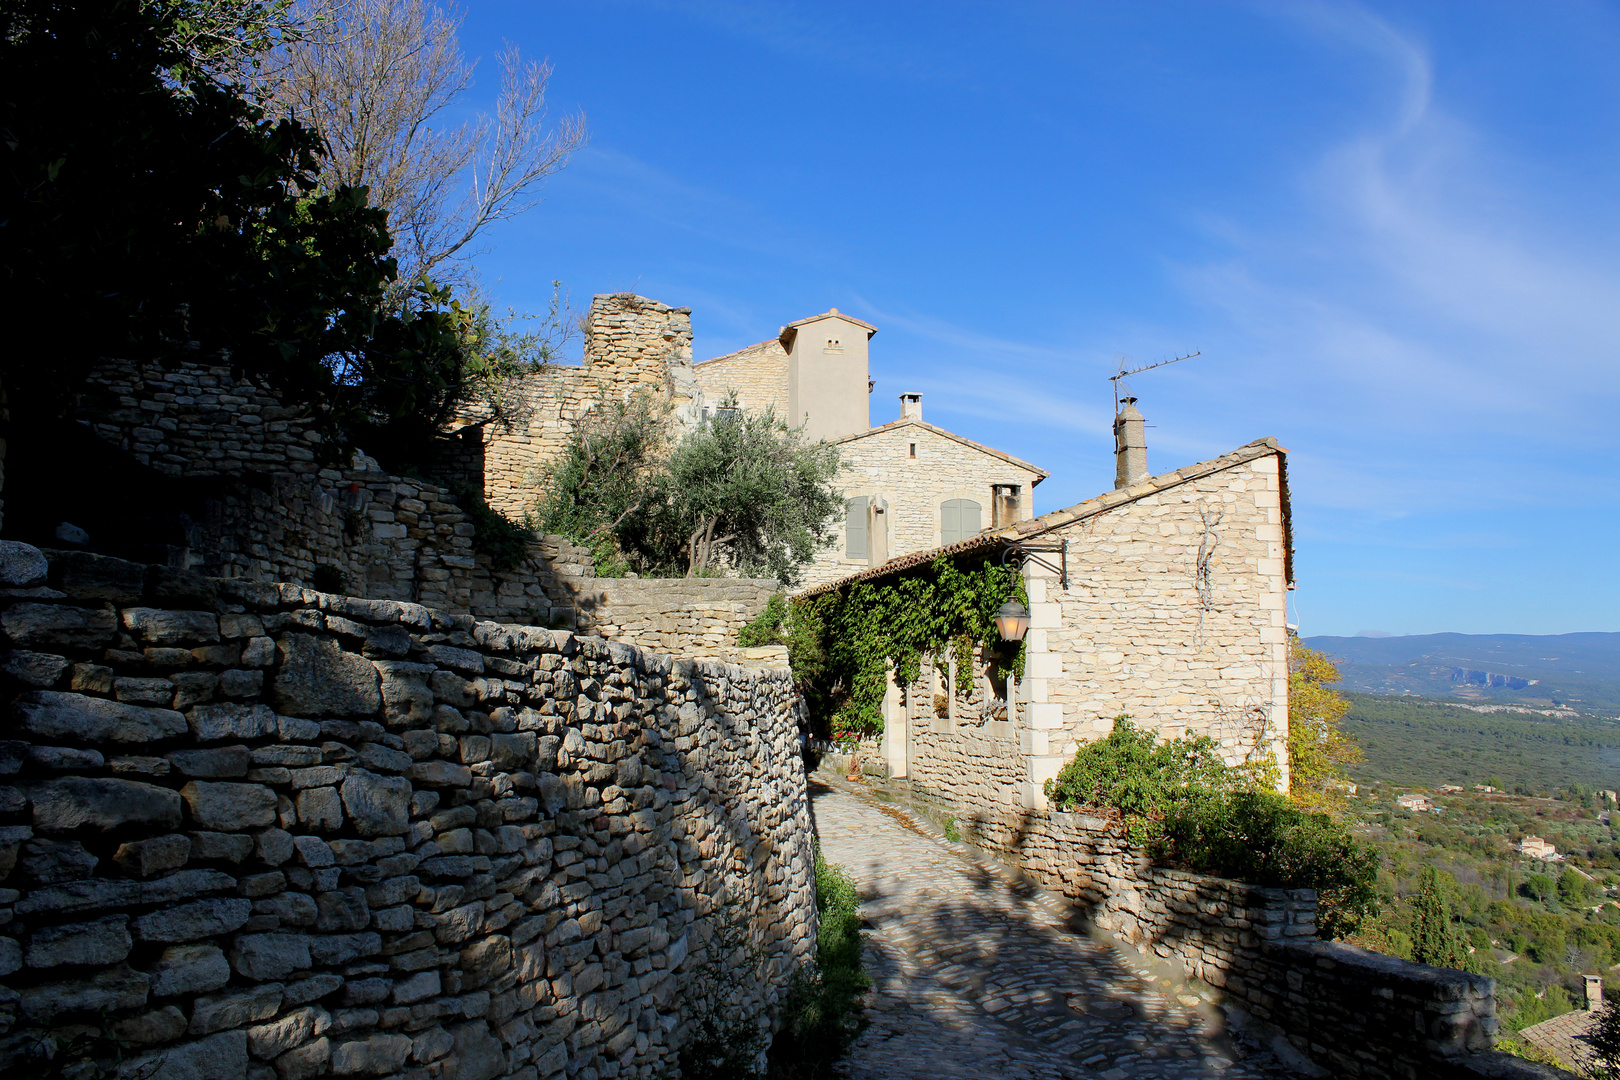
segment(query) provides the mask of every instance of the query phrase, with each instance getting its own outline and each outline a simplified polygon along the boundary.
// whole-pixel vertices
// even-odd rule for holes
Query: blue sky
[[[592,293],[630,290],[691,309],[700,360],[772,336],[782,323],[835,306],[873,322],[874,423],[894,418],[900,391],[922,390],[927,419],[1044,466],[1053,476],[1035,491],[1041,513],[1112,487],[1109,376],[1122,354],[1138,365],[1199,349],[1203,356],[1132,380],[1149,428],[1149,466],[1162,472],[1270,434],[1289,447],[1299,585],[1294,613],[1303,634],[1620,631],[1620,423],[1620,65],[1620,4],[1143,3],[1089,4],[499,3],[469,0],[462,45],[483,60],[473,98],[493,98],[502,41],[553,61],[552,109],[586,111],[593,141],[546,189],[542,205],[490,233],[477,267],[499,304],[543,311],[555,278],[583,305]]]

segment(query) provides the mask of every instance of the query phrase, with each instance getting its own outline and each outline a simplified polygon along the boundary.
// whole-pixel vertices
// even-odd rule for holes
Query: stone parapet
[[[102,1031],[129,1046],[124,1073],[158,1080],[381,1075],[450,1080],[664,1075],[703,1002],[767,1028],[782,990],[815,948],[809,807],[797,740],[801,706],[786,670],[681,660],[601,639],[446,614],[415,603],[320,594],[296,586],[227,581],[82,554],[50,555],[9,543],[0,550],[0,668],[6,700],[0,758],[0,1060],[15,1069],[49,1042]]]

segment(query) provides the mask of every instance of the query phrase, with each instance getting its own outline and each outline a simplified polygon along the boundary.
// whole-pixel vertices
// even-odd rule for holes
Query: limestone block
[[[380,680],[377,668],[371,662],[351,653],[345,653],[335,640],[298,633],[286,633],[277,642],[280,665],[271,688],[271,701],[278,711],[294,716],[313,717],[367,715],[375,714],[381,706]]]
[[[208,944],[169,946],[152,971],[151,993],[160,997],[185,994],[206,993],[219,989],[229,982],[231,972],[229,964],[218,945]]]
[[[36,788],[31,793],[34,828],[49,832],[66,832],[83,827],[111,830],[127,824],[143,823],[162,828],[173,828],[180,823],[180,797],[171,790],[133,781],[65,776]]]

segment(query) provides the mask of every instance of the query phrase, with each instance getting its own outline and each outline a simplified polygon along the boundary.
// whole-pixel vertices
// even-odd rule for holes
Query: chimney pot
[[[1135,398],[1126,397],[1122,402],[1122,406],[1115,420],[1114,429],[1116,440],[1116,489],[1127,488],[1149,478],[1150,474],[1147,465],[1145,439],[1145,419],[1135,406]]]
[[[900,420],[910,419],[919,421],[923,420],[921,403],[922,393],[901,393],[900,397],[901,407]]]

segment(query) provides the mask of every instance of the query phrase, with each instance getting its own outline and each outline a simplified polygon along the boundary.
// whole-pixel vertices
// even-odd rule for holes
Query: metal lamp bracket
[[[1009,541],[1003,550],[1001,559],[1002,565],[1021,565],[1027,562],[1032,562],[1059,575],[1063,590],[1069,589],[1069,576],[1067,568],[1067,553],[1070,541],[1064,540],[1046,543]],[[1057,564],[1044,556],[1058,555]],[[1017,563],[1009,562],[1016,557]]]

